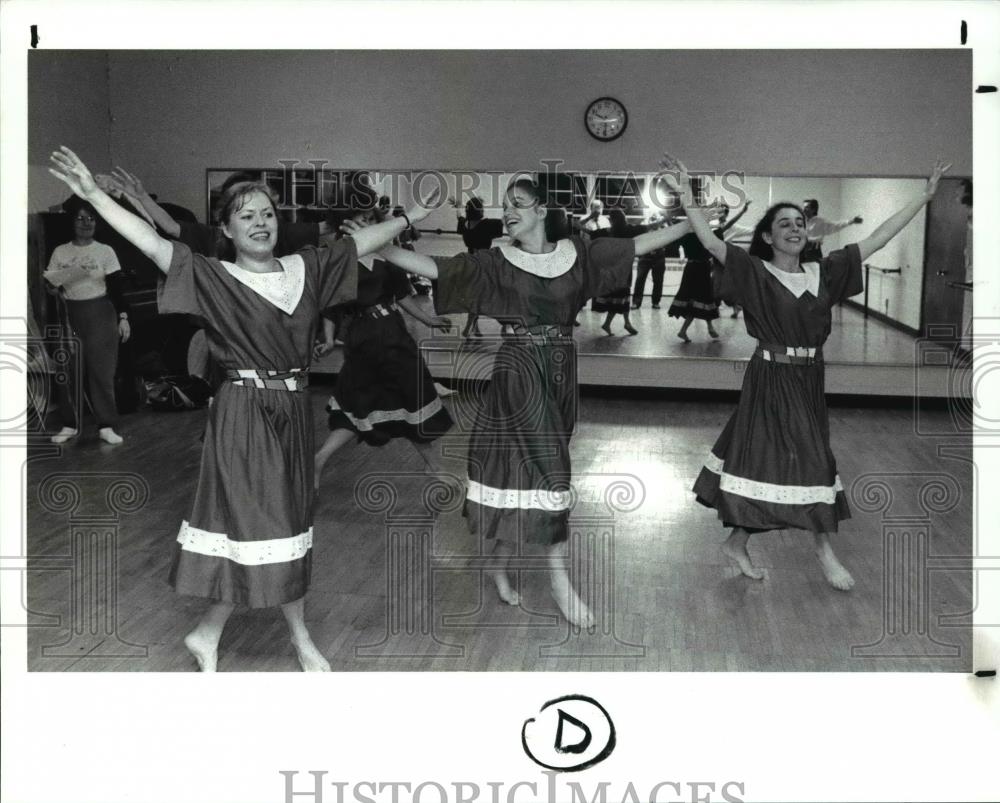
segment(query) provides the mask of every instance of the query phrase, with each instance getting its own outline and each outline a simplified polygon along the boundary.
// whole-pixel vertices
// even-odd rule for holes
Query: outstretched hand
[[[121,198],[125,191],[123,186],[118,182],[114,176],[107,174],[98,174],[94,176],[95,182],[99,188],[112,197],[116,199]]]
[[[74,152],[65,146],[61,146],[59,150],[52,153],[50,160],[54,166],[49,166],[49,172],[64,183],[78,196],[87,201],[102,192],[95,181],[90,171]]]
[[[928,178],[924,193],[929,200],[935,195],[939,182],[944,173],[948,171],[951,167],[951,163],[946,163],[938,157],[933,167],[931,174]]]
[[[112,174],[126,193],[137,197],[141,197],[144,191],[142,183],[138,176],[132,174],[120,167],[115,167]]]
[[[682,193],[688,190],[690,186],[690,181],[687,169],[681,161],[672,155],[665,152],[660,160],[658,164],[660,168],[662,177],[666,183],[669,189],[675,192]]]
[[[424,220],[436,207],[441,194],[440,188],[435,187],[430,193],[421,200],[419,198],[406,213],[411,223],[415,223]]]

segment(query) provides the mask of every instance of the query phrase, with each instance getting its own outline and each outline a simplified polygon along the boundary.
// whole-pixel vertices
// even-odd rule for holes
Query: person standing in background
[[[803,203],[803,210],[807,223],[807,245],[801,256],[801,262],[817,262],[823,258],[822,244],[825,237],[836,233],[852,225],[863,223],[863,218],[858,216],[839,222],[832,222],[818,216],[819,204],[816,199],[806,199]]]
[[[86,378],[86,393],[98,424],[100,440],[110,444],[120,444],[124,440],[115,430],[119,421],[114,389],[114,382],[118,356],[118,341],[126,342],[131,334],[127,311],[118,281],[122,272],[117,256],[111,247],[94,239],[97,215],[93,206],[75,197],[63,204],[73,220],[73,240],[56,247],[43,277],[64,302],[69,326],[82,347],[82,363]],[[77,410],[82,411],[82,405],[75,406],[67,393],[58,404],[62,427],[50,440],[56,444],[65,443],[77,435],[82,422],[78,420]]]

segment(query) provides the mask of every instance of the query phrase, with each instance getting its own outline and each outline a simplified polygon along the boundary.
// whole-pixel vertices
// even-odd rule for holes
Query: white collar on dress
[[[231,276],[286,313],[292,315],[301,299],[305,282],[305,267],[303,258],[297,253],[277,259],[284,270],[266,273],[255,273],[241,268],[233,263],[222,261],[223,265]]]
[[[577,258],[576,248],[570,239],[562,239],[557,242],[555,250],[547,253],[535,254],[524,251],[512,245],[503,245],[499,247],[505,259],[516,267],[538,277],[549,279],[563,275],[571,269]]]
[[[808,291],[817,298],[819,294],[820,272],[819,263],[813,262],[801,263],[803,273],[790,273],[777,268],[766,260],[762,260],[764,266],[777,280],[797,298],[801,297],[804,292]]]
[[[358,264],[370,271],[373,270],[374,263],[378,255],[374,253],[370,253],[357,258]]]

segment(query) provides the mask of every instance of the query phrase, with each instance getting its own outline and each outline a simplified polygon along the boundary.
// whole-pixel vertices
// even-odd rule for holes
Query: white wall
[[[204,208],[204,172],[207,167],[271,166],[281,159],[326,159],[339,168],[534,169],[541,159],[561,159],[570,170],[653,170],[665,147],[683,156],[694,169],[741,170],[752,175],[862,175],[911,176],[921,174],[939,153],[953,161],[955,174],[971,174],[971,53],[967,50],[901,51],[548,51],[110,52],[107,89],[110,111],[110,155],[88,132],[101,105],[80,101],[76,82],[54,81],[43,61],[58,61],[66,74],[74,75],[77,59],[89,64],[98,53],[33,52],[29,72],[33,96],[48,96],[59,114],[32,120],[32,143],[48,143],[66,133],[95,164],[116,162],[135,169],[161,197],[199,211]],[[629,130],[616,142],[600,143],[585,134],[582,121],[587,102],[601,95],[616,95],[630,110]],[[49,191],[38,175],[31,185],[33,209]],[[35,165],[47,144],[30,150]]]
[[[922,208],[917,216],[885,247],[867,260],[871,265],[886,268],[902,268],[901,274],[885,276],[873,270],[869,292],[869,307],[915,329],[920,327],[926,216]],[[844,241],[856,241],[870,234],[875,228],[919,194],[925,184],[923,180],[888,179],[876,180],[845,179],[842,183],[842,209],[849,214],[860,214],[865,223],[851,228],[849,240],[842,234]]]
[[[68,57],[57,51],[32,51],[28,53],[29,76],[28,105],[29,212],[44,211],[66,199],[70,194],[69,190],[48,173],[49,155],[61,145],[66,145],[105,169],[111,160],[110,137],[111,124],[108,87],[108,55],[103,52],[74,52]]]

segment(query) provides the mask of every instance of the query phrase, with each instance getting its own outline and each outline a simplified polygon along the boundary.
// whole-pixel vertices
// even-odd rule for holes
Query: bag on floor
[[[207,404],[212,394],[210,385],[204,380],[199,377],[191,376],[169,376],[149,384],[147,388],[147,399],[152,408],[159,411],[180,411],[204,408]]]

